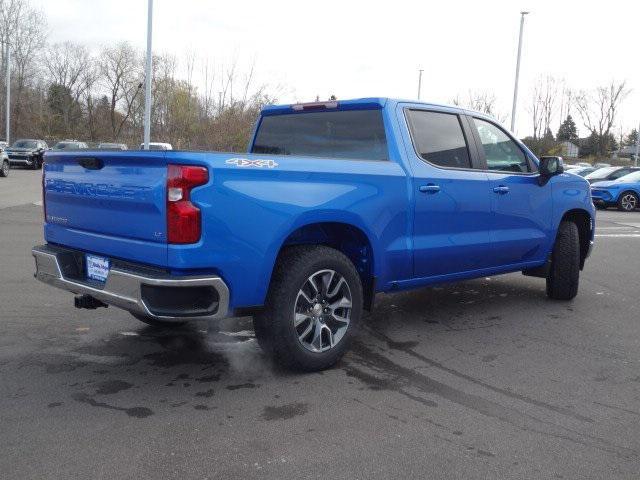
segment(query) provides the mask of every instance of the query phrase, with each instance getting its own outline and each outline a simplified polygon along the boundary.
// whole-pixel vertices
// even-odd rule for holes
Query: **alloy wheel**
[[[623,209],[627,211],[629,211],[633,210],[637,207],[637,203],[638,201],[636,196],[630,193],[624,195],[621,200],[621,204]]]
[[[351,320],[352,298],[349,286],[344,277],[334,270],[326,269],[315,272],[309,276],[300,289],[296,297],[293,315],[293,325],[299,342],[306,349],[315,353],[325,352],[333,348],[341,341],[348,329]]]

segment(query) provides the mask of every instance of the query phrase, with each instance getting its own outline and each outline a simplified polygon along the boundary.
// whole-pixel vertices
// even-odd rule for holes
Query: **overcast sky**
[[[175,54],[179,59],[189,52],[218,65],[230,65],[235,59],[240,70],[246,70],[255,60],[256,82],[277,88],[280,102],[308,101],[334,94],[340,99],[368,96],[416,98],[418,69],[424,68],[422,100],[449,103],[457,95],[464,96],[469,89],[490,91],[496,95],[500,112],[507,118],[511,110],[520,10],[531,9],[526,21],[516,132],[523,137],[531,131],[528,108],[531,98],[531,88],[537,77],[549,74],[565,81],[572,89],[587,89],[613,80],[626,80],[632,90],[621,113],[620,122],[626,131],[640,122],[640,2],[616,0],[597,2],[550,0],[506,1],[493,0],[411,1],[402,0],[386,1],[313,0],[283,1],[154,0],[154,52]],[[125,39],[140,48],[145,48],[147,0],[31,0],[32,4],[42,9],[48,20],[49,38],[54,41],[77,41],[95,48]],[[585,134],[585,129],[576,117],[580,133]]]

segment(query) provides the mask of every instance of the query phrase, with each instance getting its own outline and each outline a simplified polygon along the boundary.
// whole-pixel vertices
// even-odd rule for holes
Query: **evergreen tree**
[[[637,140],[638,136],[638,132],[635,128],[623,139],[622,144],[622,146],[632,146],[636,145]]]
[[[568,141],[574,141],[578,140],[577,128],[575,123],[570,114],[562,123],[559,128],[557,135],[557,142]]]

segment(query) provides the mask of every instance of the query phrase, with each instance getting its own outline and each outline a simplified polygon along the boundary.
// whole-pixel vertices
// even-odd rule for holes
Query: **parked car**
[[[598,181],[615,180],[635,171],[640,170],[640,167],[631,167],[612,166],[599,168],[595,171],[587,175],[586,175],[585,179],[591,184]]]
[[[589,174],[596,171],[598,169],[595,167],[590,166],[586,167],[578,167],[570,169],[569,172],[570,173],[584,177]]]
[[[173,150],[172,144],[168,143],[154,142],[150,142],[149,145],[149,150]],[[143,142],[140,146],[140,150],[144,149],[144,144]]]
[[[0,141],[0,150],[4,150],[3,151],[8,147],[8,143],[5,141]]]
[[[61,141],[57,143],[53,146],[53,150],[69,150],[88,149],[88,145],[84,142],[77,141],[71,140],[64,140],[66,141]]]
[[[574,164],[575,166],[580,167],[591,167],[592,165],[590,163],[586,162],[576,162],[578,163]]]
[[[3,150],[1,151],[0,152],[0,177],[6,177],[9,175],[10,169],[10,161],[7,152]]]
[[[567,300],[577,295],[579,275],[592,247],[595,213],[587,181],[577,176],[565,174],[557,156],[538,160],[528,148],[487,115],[454,107],[379,98],[264,107],[247,153],[134,151],[106,155],[52,152],[48,154],[43,178],[46,244],[33,248],[37,279],[76,294],[75,305],[80,308],[119,306],[149,325],[169,327],[191,320],[207,320],[233,315],[253,315],[257,341],[286,367],[305,370],[329,368],[344,354],[364,310],[372,310],[375,294],[516,271],[545,279],[549,298]]]
[[[639,170],[612,181],[604,181],[596,182],[591,185],[591,193],[594,204],[599,208],[605,208],[615,206],[620,210],[625,211],[632,211],[640,206],[640,171]]]
[[[19,139],[11,146],[6,149],[11,164],[28,166],[34,169],[40,169],[42,166],[44,154],[49,148],[46,142],[42,140],[32,139]]]
[[[607,163],[597,162],[599,163],[596,163],[592,166],[599,168],[610,167],[612,166],[608,163]]]
[[[98,145],[97,149],[116,150],[128,150],[128,148],[126,144],[118,143],[110,143],[104,142],[99,144]]]

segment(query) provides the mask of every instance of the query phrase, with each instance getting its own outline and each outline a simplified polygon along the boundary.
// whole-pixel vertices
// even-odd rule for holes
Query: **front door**
[[[475,127],[481,155],[486,161],[487,174],[490,182],[491,202],[493,217],[490,231],[494,266],[499,267],[544,260],[548,249],[551,232],[552,204],[551,183],[539,186],[539,176],[535,170],[535,164],[528,159],[526,154],[518,144],[499,126],[484,119],[472,118],[470,123]]]

